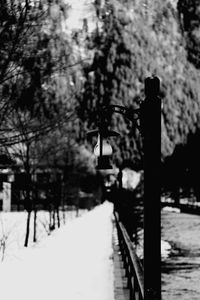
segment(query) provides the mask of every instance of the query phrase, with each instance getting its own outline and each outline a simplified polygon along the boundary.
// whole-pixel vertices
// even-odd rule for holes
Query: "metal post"
[[[159,92],[160,80],[156,77],[148,77],[145,81],[145,91],[146,97],[144,102],[141,107],[141,125],[144,141],[144,300],[161,300],[161,274],[160,263],[161,259],[160,222],[160,181],[161,171],[160,167],[161,151],[161,102],[158,96]]]

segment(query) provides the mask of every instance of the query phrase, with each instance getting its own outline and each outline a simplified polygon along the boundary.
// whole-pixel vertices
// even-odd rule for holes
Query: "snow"
[[[0,266],[1,299],[6,300],[33,300],[53,299],[84,300],[114,300],[113,275],[113,266],[112,233],[113,229],[112,220],[112,213],[113,207],[111,203],[105,202],[77,219],[75,218],[59,229],[55,230],[53,234],[44,239],[34,247],[28,248],[23,248],[17,251],[12,259],[6,258]]]
[[[172,248],[169,242],[162,240],[161,241],[161,256],[163,260],[167,258],[169,257],[167,256],[169,256],[172,249]]]
[[[0,212],[0,261],[6,258],[11,259],[16,255],[16,251],[23,248],[24,244],[26,227],[27,211],[13,211],[11,212]],[[49,233],[49,212],[41,210],[37,212],[37,241],[39,242],[46,237]],[[65,222],[69,222],[76,217],[77,211],[73,208],[68,208],[65,212]],[[29,246],[33,245],[33,213],[31,215],[30,229]],[[78,214],[80,216],[84,214],[87,210],[83,209],[79,209]],[[64,222],[63,216],[63,212],[60,212],[60,221],[62,225]]]
[[[161,209],[164,211],[171,212],[180,213],[180,208],[170,207],[171,206],[166,206]]]
[[[122,180],[123,187],[126,189],[133,190],[136,188],[140,181],[141,177],[141,173],[139,172],[137,172],[128,168],[124,168],[122,172],[123,173]]]
[[[168,258],[172,250],[172,247],[169,242],[161,239],[161,260],[163,260],[163,261]],[[143,237],[144,233],[142,229],[138,234],[139,234],[138,237],[139,238],[138,243],[136,248],[136,252],[137,256],[141,259],[143,258],[143,251],[144,253],[143,244]]]

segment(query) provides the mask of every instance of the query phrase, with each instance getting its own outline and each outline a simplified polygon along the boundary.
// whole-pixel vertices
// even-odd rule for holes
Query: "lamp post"
[[[145,100],[141,106],[141,113],[140,118],[144,150],[144,300],[161,300],[161,272],[160,268],[161,258],[160,213],[161,175],[161,168],[160,164],[161,154],[161,101],[159,97],[160,81],[157,77],[154,78],[147,78],[145,81]]]
[[[97,143],[94,148],[94,153],[97,158],[97,165],[96,167],[98,170],[103,169],[111,169],[113,168],[110,162],[110,158],[113,152],[111,145],[109,143],[108,138],[114,136],[118,136],[120,135],[116,131],[110,130],[108,128],[107,120],[107,116],[109,113],[106,108],[102,108],[102,111],[98,112],[100,113],[100,117],[99,128],[96,130],[89,131],[86,136],[89,137],[97,136]]]
[[[117,113],[121,114],[130,121],[139,128],[141,134],[143,138],[144,154],[144,300],[161,300],[161,277],[160,264],[161,260],[160,221],[160,178],[161,136],[161,101],[159,97],[160,81],[158,77],[148,77],[145,81],[145,99],[139,109],[134,110],[118,105],[112,105],[102,108],[101,116],[107,115],[105,114]],[[99,154],[97,169],[108,167],[106,151],[104,149],[104,145],[108,145],[102,139],[109,137],[108,130],[106,132],[102,118],[101,120],[101,125],[98,130],[88,133],[93,135],[99,133],[99,143],[97,143],[96,149],[98,148],[97,154]],[[137,121],[140,118],[140,126],[138,127]],[[109,156],[112,152],[109,147]]]

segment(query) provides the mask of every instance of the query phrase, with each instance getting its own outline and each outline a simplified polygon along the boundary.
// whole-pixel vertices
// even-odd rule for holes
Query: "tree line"
[[[92,146],[86,138],[87,131],[97,127],[98,111],[103,105],[112,104],[123,105],[132,109],[138,108],[144,98],[144,78],[153,73],[161,79],[162,117],[162,147],[163,187],[170,187],[170,175],[184,168],[184,174],[190,174],[190,184],[194,186],[195,158],[198,162],[198,157],[192,145],[197,144],[199,128],[200,109],[199,81],[200,77],[199,68],[198,36],[197,32],[199,24],[198,13],[198,1],[179,0],[176,6],[170,1],[157,0],[147,6],[143,6],[136,1],[122,0],[94,1],[96,29],[91,32],[88,31],[87,20],[84,20],[82,29],[68,33],[64,26],[70,7],[63,1],[35,1],[27,0],[23,2],[9,0],[0,2],[0,36],[1,40],[0,51],[0,133],[1,155],[7,155],[22,167],[29,179],[39,166],[59,166],[64,169],[66,174],[73,171],[95,174],[95,162],[92,152]],[[117,113],[110,118],[111,128],[119,132],[121,137],[111,141],[114,151],[113,160],[115,165],[120,167],[125,161],[130,163],[134,169],[141,170],[143,166],[143,148],[141,136],[136,127]],[[25,192],[27,203],[31,203],[32,192],[28,188]],[[28,212],[27,227],[33,206],[28,204]],[[181,175],[181,171],[175,179],[177,187]],[[184,154],[177,155],[179,148],[184,149]],[[198,196],[198,187],[194,187]],[[173,158],[176,164],[172,163]]]
[[[157,0],[147,6],[143,6],[135,1],[120,1],[98,1],[96,7],[98,19],[102,22],[101,30],[96,30],[92,36],[89,46],[93,47],[94,58],[91,64],[84,69],[86,79],[83,93],[80,100],[79,116],[85,122],[87,127],[95,127],[99,107],[103,105],[116,104],[132,108],[138,108],[144,99],[144,81],[145,77],[153,74],[159,77],[161,81],[161,89],[160,96],[162,100],[162,113],[161,117],[162,127],[162,138],[161,143],[162,153],[163,187],[173,177],[176,187],[180,184],[181,171],[184,166],[184,175],[189,169],[191,174],[190,185],[195,188],[197,198],[199,193],[195,182],[194,159],[197,165],[199,160],[195,149],[190,145],[197,139],[200,123],[200,95],[199,84],[200,80],[199,65],[199,46],[198,31],[200,22],[198,13],[199,1],[178,0],[177,4],[170,1]],[[113,115],[111,120],[112,128],[118,131],[122,137],[112,141],[114,151],[114,160],[116,165],[120,166],[123,161],[129,161],[135,169],[142,169],[142,163],[143,149],[141,137],[137,129],[119,115]],[[175,163],[171,164],[171,157],[175,157],[179,147],[183,147],[185,152]],[[178,172],[180,176],[172,176]]]
[[[80,85],[78,81],[79,70],[82,63],[80,57],[75,56],[71,45],[72,39],[63,27],[69,7],[64,1],[42,1],[27,0],[22,2],[9,0],[0,2],[0,37],[1,41],[0,50],[1,55],[0,62],[0,139],[2,163],[4,165],[4,158],[8,156],[16,173],[24,173],[26,183],[23,188],[25,208],[27,212],[27,227],[24,245],[28,246],[31,213],[34,212],[34,219],[37,219],[37,197],[34,189],[35,185],[33,178],[35,173],[38,169],[44,170],[50,168],[52,171],[58,169],[63,171],[65,181],[73,170],[94,174],[93,161],[84,145],[79,148],[79,121],[76,113],[77,101],[76,97],[80,91]],[[62,200],[51,190],[51,200],[49,194],[49,201],[53,215],[57,214],[59,221],[59,214],[58,207]],[[36,232],[33,237],[36,241]]]

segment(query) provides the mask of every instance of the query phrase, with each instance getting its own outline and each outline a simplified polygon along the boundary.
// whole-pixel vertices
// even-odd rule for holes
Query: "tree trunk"
[[[53,231],[55,229],[56,225],[56,220],[55,216],[56,210],[54,206],[53,208]]]
[[[63,203],[62,208],[63,218],[63,222],[65,225],[66,221],[66,217],[65,210],[64,200]]]
[[[26,195],[25,199],[26,203],[26,209],[28,214],[27,217],[26,232],[24,246],[27,247],[28,247],[29,236],[30,230],[30,221],[32,208],[31,197],[31,181],[30,164],[30,157],[29,155],[30,147],[29,143],[27,143],[26,158],[26,162],[25,160],[24,166],[26,174],[27,181],[26,184]]]
[[[50,206],[49,208],[49,232],[53,231],[52,230],[52,211]]]
[[[64,192],[64,188],[62,184],[61,186],[61,199],[62,207],[63,221],[64,225],[66,223],[66,219],[65,208],[65,203]]]
[[[58,204],[56,208],[57,218],[57,223],[59,229],[60,226],[60,219],[59,210],[59,206]]]
[[[33,242],[36,242],[37,240],[37,209],[35,206],[34,213],[34,231],[33,238]]]
[[[26,234],[25,238],[24,247],[28,247],[28,243],[30,231],[30,223],[31,215],[31,211],[28,211],[27,217],[26,230]]]

